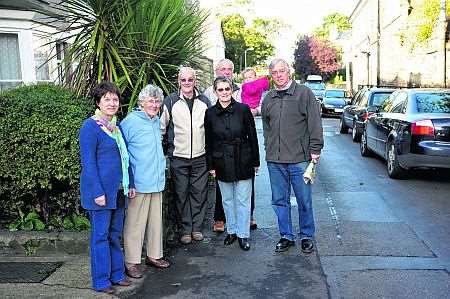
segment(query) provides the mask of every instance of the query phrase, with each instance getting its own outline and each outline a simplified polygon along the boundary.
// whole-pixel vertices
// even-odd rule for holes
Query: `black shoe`
[[[224,245],[228,246],[232,244],[236,241],[237,237],[236,234],[228,234],[224,240]]]
[[[247,238],[238,238],[239,245],[242,250],[247,251],[250,249],[250,245]]]
[[[306,238],[301,240],[301,251],[304,253],[308,253],[308,254],[313,252],[314,248],[314,244],[312,239],[311,239]]]
[[[251,218],[250,225],[250,230],[255,230],[257,229],[257,225],[256,220],[252,219]]]
[[[295,241],[292,241],[285,238],[281,238],[277,244],[276,247],[275,252],[283,252],[288,250],[289,248],[290,247],[295,246]]]

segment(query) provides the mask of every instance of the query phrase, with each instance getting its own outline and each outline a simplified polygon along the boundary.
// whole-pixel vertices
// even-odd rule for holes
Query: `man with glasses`
[[[287,251],[290,247],[296,245],[292,225],[290,198],[291,186],[295,194],[298,206],[301,250],[305,253],[311,253],[315,247],[313,242],[315,230],[312,203],[312,189],[311,183],[305,183],[303,176],[304,170],[311,161],[318,163],[323,145],[323,133],[321,121],[320,107],[313,93],[308,87],[299,84],[290,78],[290,72],[288,63],[281,59],[274,59],[268,67],[276,89],[270,91],[265,97],[261,107],[267,164],[272,192],[272,205],[277,217],[281,238],[277,244],[275,251],[280,252]]]
[[[161,131],[163,136],[167,134],[168,154],[170,161],[170,170],[173,181],[177,207],[183,232],[180,241],[184,244],[190,244],[192,240],[199,241],[203,239],[201,228],[204,218],[206,209],[208,173],[206,164],[205,149],[204,115],[211,102],[208,98],[200,94],[196,88],[196,75],[195,70],[189,67],[180,67],[178,78],[179,91],[172,93],[164,99],[161,120]]]

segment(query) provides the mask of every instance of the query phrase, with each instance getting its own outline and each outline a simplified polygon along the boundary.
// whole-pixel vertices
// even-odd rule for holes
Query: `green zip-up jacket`
[[[297,163],[311,160],[311,153],[319,155],[323,147],[323,132],[321,119],[320,106],[313,93],[309,88],[293,81],[288,89],[280,94],[278,90],[271,90],[264,98],[261,109],[264,135],[264,142],[267,162],[282,163]]]

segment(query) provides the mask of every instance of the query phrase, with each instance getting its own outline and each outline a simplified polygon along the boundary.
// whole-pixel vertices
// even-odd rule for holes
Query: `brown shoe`
[[[102,292],[108,294],[114,294],[115,292],[115,291],[112,287],[108,287],[106,288],[97,290],[97,292]]]
[[[134,278],[138,278],[136,279],[142,278],[142,274],[137,265],[129,265],[131,266],[126,266],[126,273],[129,277]]]
[[[183,244],[190,244],[192,242],[192,238],[191,235],[184,235],[180,238],[180,242]]]
[[[124,280],[117,282],[116,282],[112,284],[120,286],[124,286],[126,287],[131,285],[132,283],[131,281],[126,278]]]
[[[164,269],[169,267],[170,265],[171,264],[167,261],[161,258],[159,259],[154,259],[147,256],[145,262],[146,264],[157,268]]]
[[[225,228],[224,226],[225,226],[224,222],[222,221],[215,221],[214,225],[213,226],[213,230],[214,232],[218,232],[219,233],[224,232]]]
[[[204,237],[202,233],[200,232],[192,232],[192,236],[193,240],[198,241],[204,240],[203,239]]]

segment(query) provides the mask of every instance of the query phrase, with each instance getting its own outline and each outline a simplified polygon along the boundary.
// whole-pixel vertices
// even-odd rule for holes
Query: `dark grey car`
[[[356,142],[360,141],[364,125],[369,115],[368,108],[371,107],[380,107],[383,103],[395,89],[388,88],[364,87],[354,95],[350,104],[343,108],[340,125],[340,133],[347,134],[349,129],[352,128],[352,140]]]
[[[387,160],[387,168],[389,177],[394,178],[404,177],[407,169],[427,167],[436,168],[450,168],[450,90],[440,89],[401,89],[393,93],[385,102],[382,109],[375,109],[366,122],[361,141],[360,147],[361,155],[367,156],[372,152]]]

